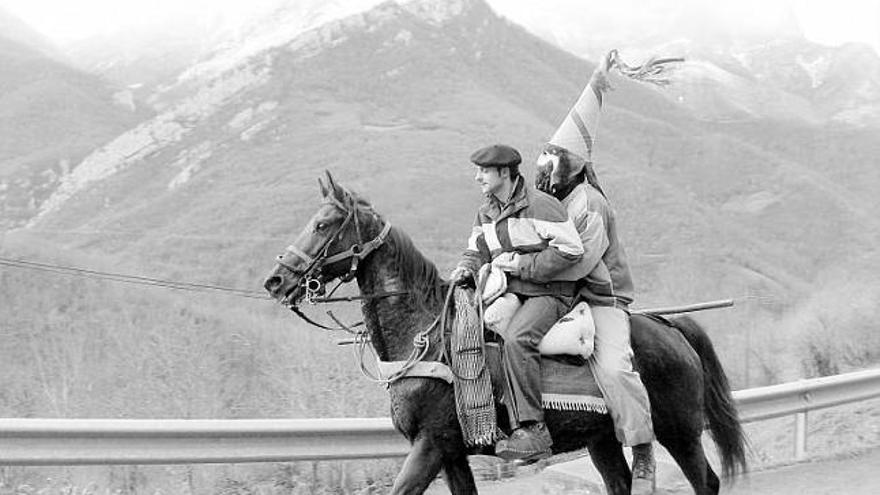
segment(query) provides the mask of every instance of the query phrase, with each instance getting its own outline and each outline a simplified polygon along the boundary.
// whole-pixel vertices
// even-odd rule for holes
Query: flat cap
[[[475,165],[487,167],[512,167],[520,164],[522,160],[518,151],[512,147],[500,144],[496,144],[479,149],[471,154],[470,159]]]

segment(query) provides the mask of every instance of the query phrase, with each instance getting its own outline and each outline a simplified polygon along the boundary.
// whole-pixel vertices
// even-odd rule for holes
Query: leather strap
[[[441,379],[452,385],[453,377],[451,369],[445,364],[434,361],[427,362],[423,361],[408,364],[408,361],[378,361],[378,370],[381,377],[389,377],[397,373],[406,366],[411,366],[398,378],[409,377],[419,377]]]

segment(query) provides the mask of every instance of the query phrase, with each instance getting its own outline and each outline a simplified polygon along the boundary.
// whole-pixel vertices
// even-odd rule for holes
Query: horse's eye
[[[318,232],[323,232],[326,230],[327,226],[328,225],[322,222],[316,224],[315,229]]]

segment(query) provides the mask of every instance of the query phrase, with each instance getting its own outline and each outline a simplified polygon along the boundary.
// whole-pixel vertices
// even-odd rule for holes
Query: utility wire
[[[149,234],[145,231],[114,229],[103,229],[83,230],[30,228],[21,232],[25,234],[75,235],[80,236],[145,236]],[[177,233],[165,233],[162,237],[187,240],[208,241],[214,241],[243,240],[262,242],[289,241],[289,238],[282,237],[262,236],[241,236],[219,235],[208,235]]]
[[[0,266],[22,269],[26,269],[70,275],[76,275],[94,279],[107,280],[138,285],[160,287],[179,290],[210,292],[221,292],[240,297],[256,299],[268,299],[268,295],[261,292],[213,285],[175,281],[127,274],[93,270],[69,266],[0,257]]]

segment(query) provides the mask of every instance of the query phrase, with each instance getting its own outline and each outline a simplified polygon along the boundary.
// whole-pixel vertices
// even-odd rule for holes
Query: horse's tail
[[[704,379],[704,406],[708,421],[708,426],[720,454],[723,478],[730,479],[738,473],[747,471],[747,464],[745,454],[746,442],[731,392],[728,380],[709,337],[696,321],[688,316],[673,319],[674,326],[678,328],[699,356],[702,364]]]

